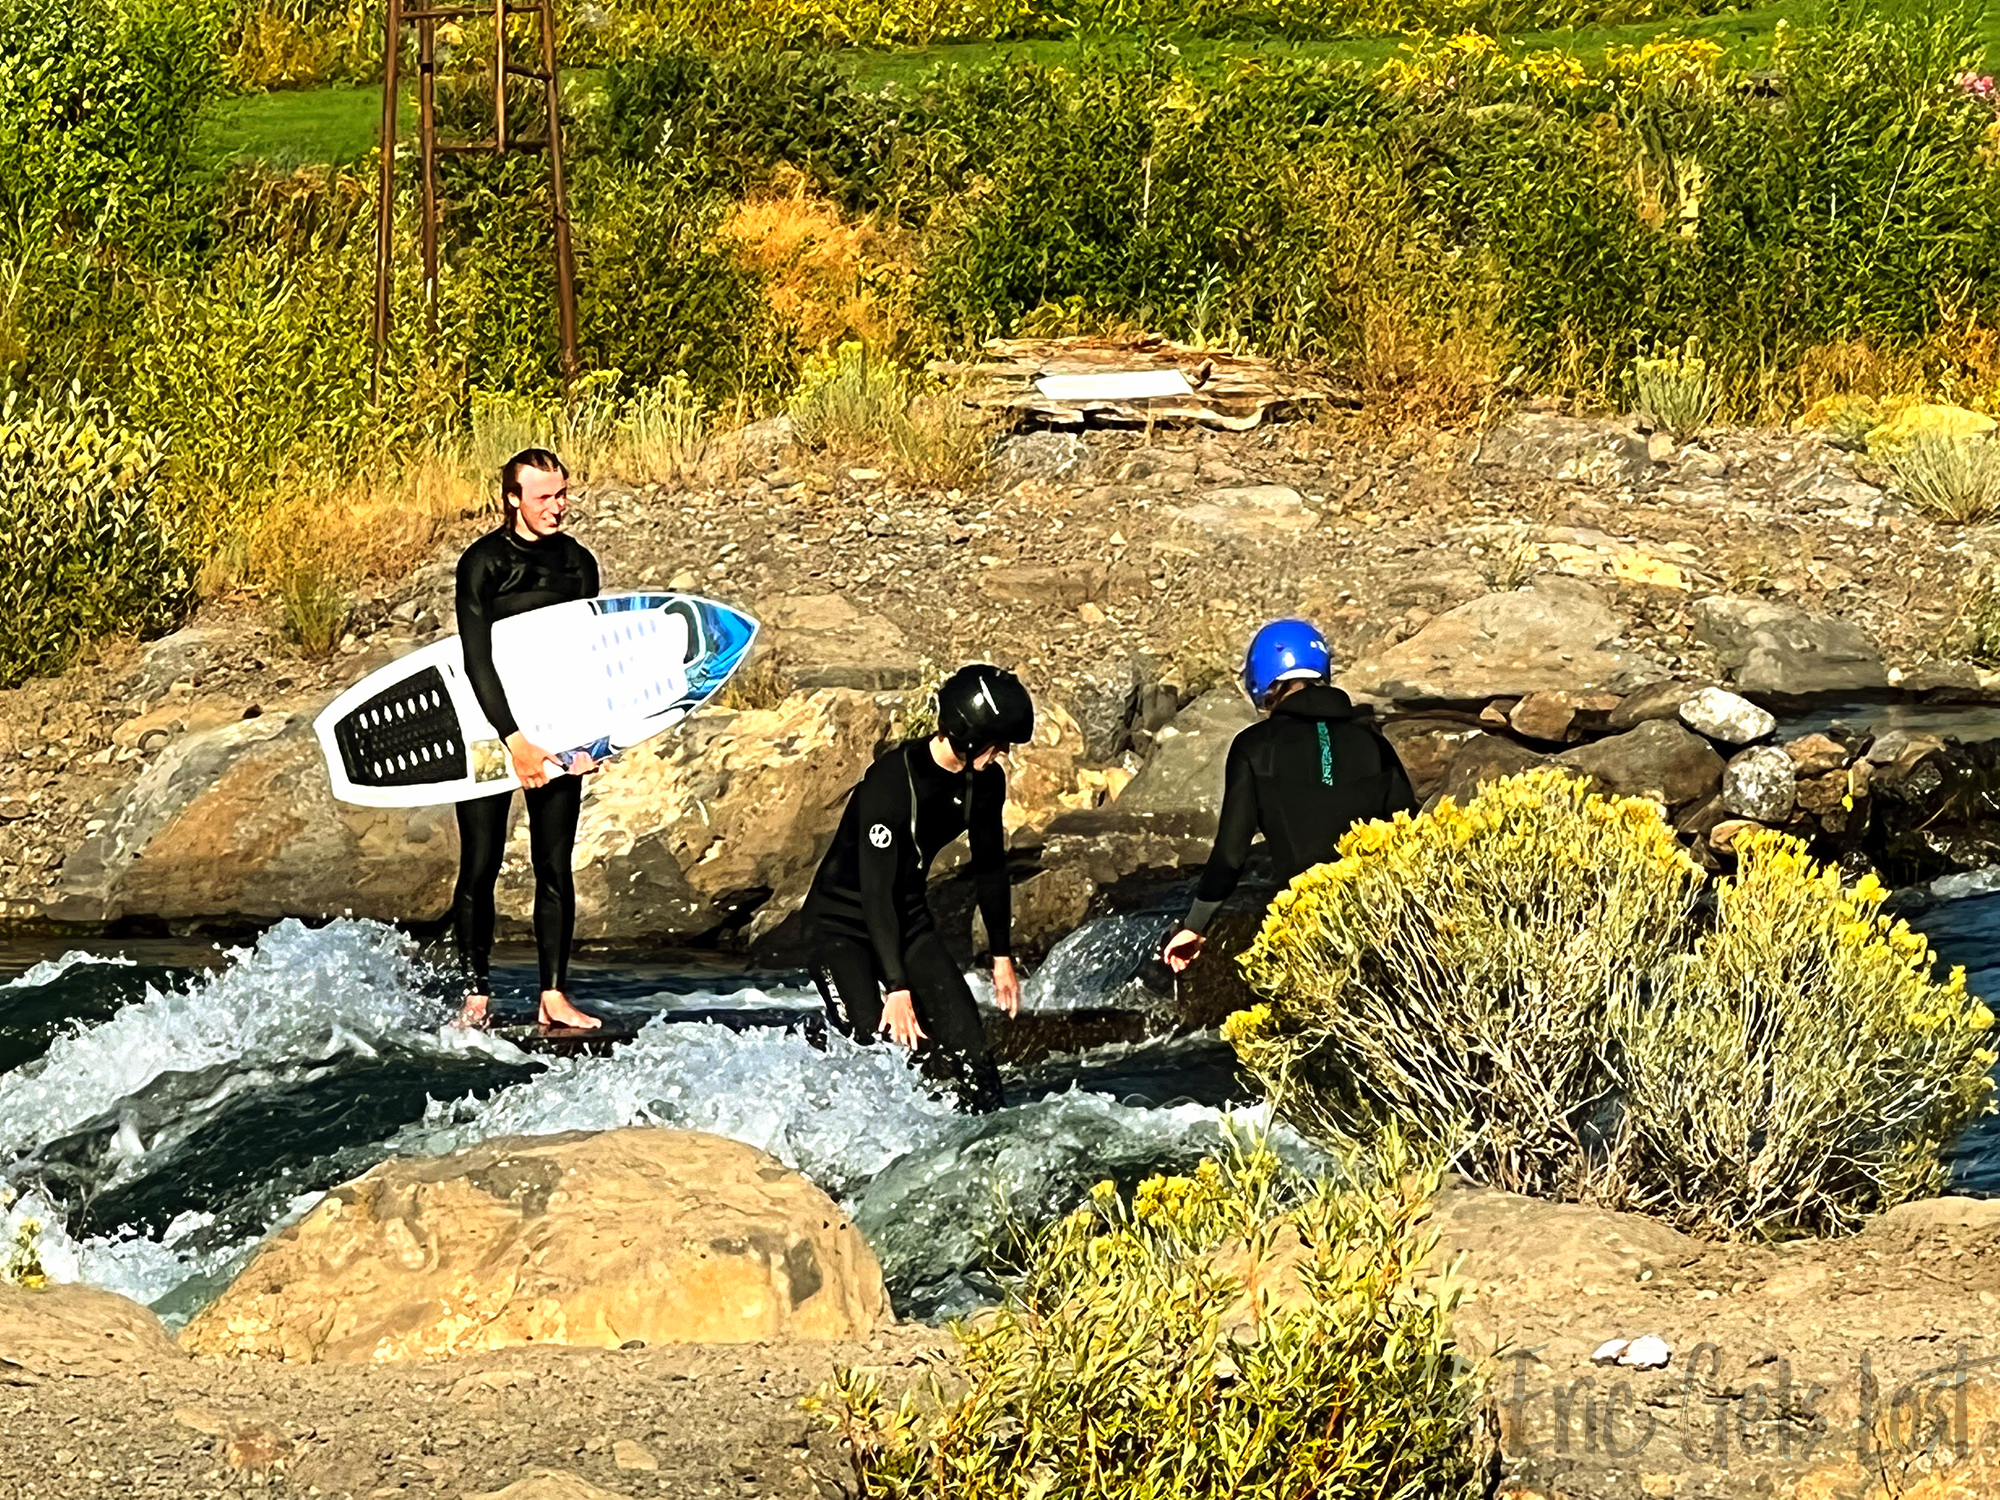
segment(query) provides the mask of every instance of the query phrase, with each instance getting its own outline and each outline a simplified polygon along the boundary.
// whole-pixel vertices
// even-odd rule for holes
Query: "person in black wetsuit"
[[[1204,931],[1219,907],[1235,889],[1257,833],[1262,832],[1284,885],[1313,865],[1335,858],[1340,838],[1353,823],[1416,808],[1417,803],[1399,756],[1380,732],[1358,718],[1348,695],[1330,685],[1331,658],[1320,632],[1306,621],[1282,620],[1266,626],[1251,643],[1243,669],[1244,690],[1268,717],[1240,732],[1231,743],[1226,762],[1225,790],[1216,839],[1183,925],[1167,943],[1162,957],[1176,973],[1184,971],[1205,947]]]
[[[492,626],[498,620],[552,604],[596,596],[600,587],[598,563],[589,551],[562,530],[569,503],[567,470],[558,456],[545,450],[528,448],[510,458],[500,471],[505,524],[477,540],[461,555],[456,572],[456,615],[467,676],[485,715],[504,740],[526,804],[535,884],[534,922],[540,971],[540,1025],[595,1029],[601,1021],[576,1010],[565,993],[575,907],[571,857],[579,820],[582,777],[596,768],[589,755],[578,751],[559,767],[548,752],[521,733],[492,660]],[[489,961],[495,926],[495,886],[505,850],[511,791],[456,804],[462,861],[451,908],[456,952],[469,984],[460,1023],[484,1025],[490,997]]]
[[[1019,984],[1011,956],[1011,905],[1002,817],[1008,787],[997,755],[1032,736],[1034,720],[1030,695],[1014,675],[986,664],[963,667],[939,688],[936,735],[905,742],[879,757],[853,793],[801,911],[811,967],[833,1027],[863,1044],[883,1032],[912,1053],[927,1075],[954,1088],[968,1109],[986,1113],[1002,1106],[1002,1088],[973,995],[936,928],[926,897],[927,871],[938,853],[961,833],[969,835],[972,874],[990,949],[996,1002],[1009,1017],[1018,1013]]]

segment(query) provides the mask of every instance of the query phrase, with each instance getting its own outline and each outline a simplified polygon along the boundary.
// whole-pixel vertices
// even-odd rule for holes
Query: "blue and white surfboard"
[[[559,758],[584,749],[599,758],[644,741],[672,726],[716,692],[746,658],[758,627],[747,615],[714,600],[679,594],[633,592],[547,606],[499,621],[493,627],[494,663],[523,734]],[[460,639],[451,635],[377,670],[342,694],[314,721],[336,798],[363,806],[400,807],[457,802],[517,788],[509,753],[482,711],[464,669]]]

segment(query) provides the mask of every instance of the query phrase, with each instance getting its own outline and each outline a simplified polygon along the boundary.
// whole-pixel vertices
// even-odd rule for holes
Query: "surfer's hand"
[[[527,739],[518,729],[506,739],[515,775],[525,789],[544,786],[550,779],[552,758],[548,752]]]
[[[599,764],[586,750],[573,751],[565,767],[570,775],[581,776],[590,774],[599,769]]]
[[[915,1016],[911,991],[903,989],[889,993],[886,998],[881,1028],[898,1046],[913,1049],[919,1041],[927,1038],[927,1034],[920,1027]]]
[[[1205,936],[1183,927],[1167,942],[1163,954],[1164,961],[1175,974],[1184,972],[1205,948]]]
[[[993,960],[993,974],[995,1001],[1001,1011],[1011,1018],[1018,1016],[1020,1001],[1020,982],[1011,957],[997,956]]]

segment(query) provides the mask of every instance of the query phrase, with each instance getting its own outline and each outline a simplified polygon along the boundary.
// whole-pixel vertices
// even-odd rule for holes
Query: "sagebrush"
[[[1264,1001],[1230,1019],[1224,1033],[1285,1115],[1325,1140],[1370,1135],[1392,1122],[1447,1154],[1462,1171],[1516,1190],[1654,1211],[1692,1230],[1772,1235],[1837,1230],[1942,1182],[1941,1151],[1989,1102],[1992,1016],[1955,970],[1940,978],[1925,939],[1879,913],[1884,890],[1870,878],[1850,887],[1781,834],[1746,838],[1738,875],[1717,883],[1712,913],[1696,909],[1703,880],[1652,802],[1599,797],[1562,772],[1545,769],[1495,783],[1469,801],[1350,830],[1336,860],[1305,872],[1276,900],[1242,966]]]
[[[1029,1240],[1001,1308],[955,1330],[965,1385],[887,1399],[876,1378],[845,1371],[810,1403],[843,1442],[859,1493],[887,1500],[1127,1500],[1135,1495],[1219,1500],[1485,1494],[1491,1450],[1482,1424],[1479,1376],[1452,1344],[1448,1319],[1457,1293],[1429,1279],[1436,1235],[1425,1223],[1437,1176],[1393,1148],[1374,1158],[1349,1151],[1334,1180],[1312,1184],[1283,1168],[1267,1150],[1241,1146],[1233,1157],[1205,1162],[1193,1176],[1148,1178],[1127,1201],[1106,1181],[1085,1205]]]

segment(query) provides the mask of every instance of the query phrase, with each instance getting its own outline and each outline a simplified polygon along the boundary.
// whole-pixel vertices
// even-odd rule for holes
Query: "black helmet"
[[[1033,737],[1034,711],[1029,693],[1015,674],[988,664],[972,664],[958,670],[939,687],[937,694],[937,732],[945,736],[959,756],[968,761],[990,746],[1023,743]]]

